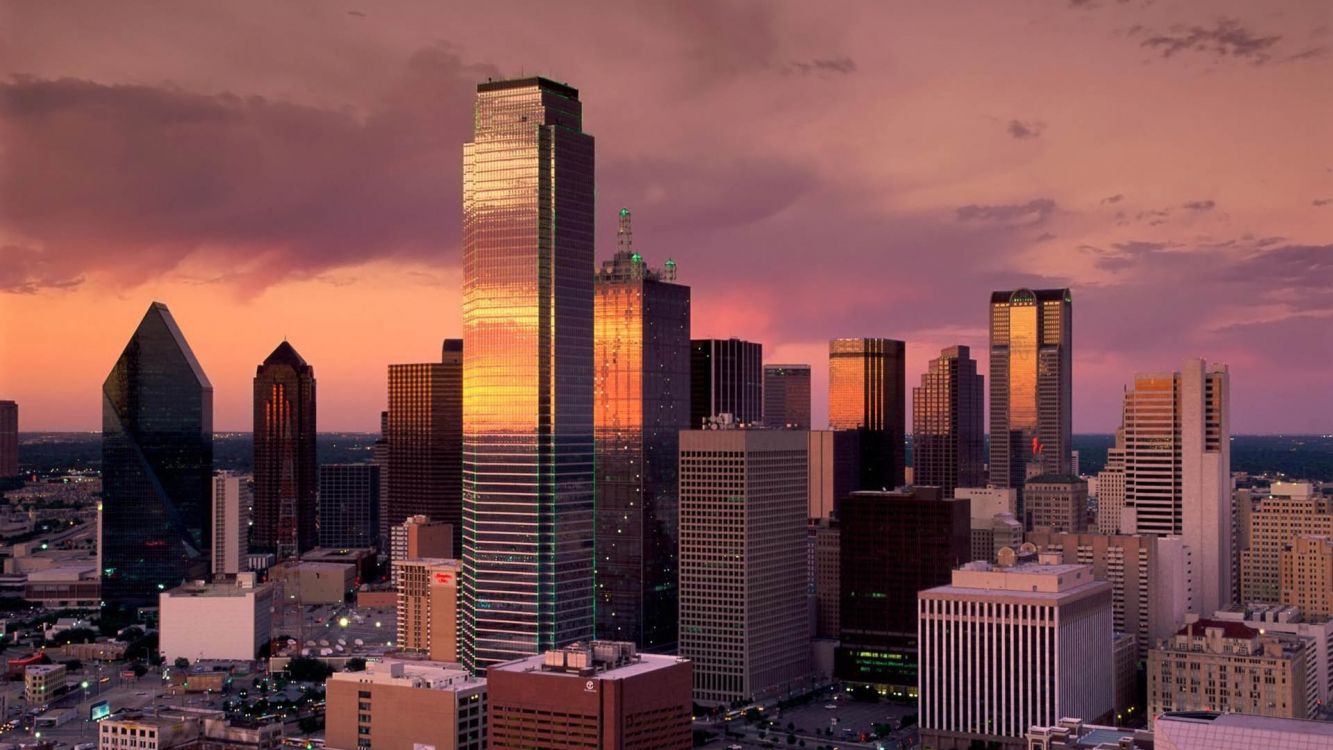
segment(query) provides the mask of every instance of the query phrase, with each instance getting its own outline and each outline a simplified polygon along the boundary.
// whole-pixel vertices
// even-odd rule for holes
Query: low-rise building
[[[988,519],[972,518],[970,532],[970,556],[972,561],[996,562],[996,553],[1005,547],[1016,548],[1022,545],[1024,537],[1023,525],[1010,513],[1006,512],[995,515]]]
[[[44,705],[64,695],[68,690],[68,677],[67,668],[62,664],[34,664],[26,666],[24,673],[24,696],[30,705]]]
[[[95,608],[100,605],[101,583],[96,561],[91,559],[85,562],[73,562],[40,570],[28,572],[24,596],[26,600],[50,609],[80,609]]]
[[[1287,750],[1327,750],[1333,746],[1333,723],[1265,717],[1232,713],[1212,713],[1191,712],[1182,714],[1169,714],[1157,717],[1154,725],[1153,750],[1220,750],[1264,748]]]
[[[487,727],[487,681],[472,676],[455,665],[428,661],[417,662],[396,661],[370,662],[364,672],[337,672],[326,681],[326,729],[327,747],[342,750],[369,748],[376,750],[412,750],[429,746],[437,750],[478,750],[485,747]]]
[[[616,750],[622,748],[651,748],[655,750],[686,750],[692,746],[691,699],[693,679],[690,661],[678,657],[637,653],[633,643],[596,641],[585,644],[574,644],[539,655],[491,666],[487,673],[491,704],[489,750],[529,750],[543,746],[565,750]]]
[[[1273,604],[1252,604],[1215,612],[1212,619],[1239,622],[1263,633],[1283,633],[1308,639],[1312,642],[1312,652],[1314,656],[1316,697],[1321,704],[1328,705],[1333,698],[1333,619],[1326,617],[1309,617],[1298,608]]]
[[[168,663],[182,656],[192,662],[202,659],[252,660],[270,637],[275,587],[266,583],[255,583],[255,573],[244,572],[237,575],[236,580],[210,584],[195,582],[164,592],[159,597],[160,619],[160,648]]]
[[[157,716],[135,715],[103,719],[98,725],[98,750],[174,750],[194,742],[200,737],[202,720],[198,717],[173,714]]]
[[[270,580],[280,585],[284,600],[294,599],[303,605],[340,604],[345,602],[349,594],[354,592],[357,578],[355,564],[332,562],[303,561],[282,563],[269,568]]]

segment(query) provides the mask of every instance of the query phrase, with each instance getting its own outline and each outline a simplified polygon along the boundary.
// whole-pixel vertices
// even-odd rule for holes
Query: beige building
[[[365,672],[337,672],[326,681],[326,747],[341,750],[356,750],[363,748],[378,750],[412,750],[428,747],[438,750],[479,750],[485,746],[487,727],[487,688],[485,680],[474,677],[450,664],[435,662],[384,661],[368,663]]]
[[[812,519],[808,529],[808,542],[811,547],[810,579],[813,591],[815,612],[814,638],[838,639],[840,630],[840,530],[836,519]]]
[[[1270,496],[1257,498],[1248,489],[1237,492],[1237,507],[1241,539],[1240,570],[1241,601],[1246,602],[1278,602],[1281,593],[1280,564],[1282,550],[1299,536],[1333,536],[1333,498],[1318,496],[1299,488],[1310,486],[1279,483],[1270,488]]]
[[[1188,623],[1170,638],[1161,640],[1148,652],[1148,719],[1169,711],[1204,711],[1233,712],[1273,717],[1305,719],[1311,716],[1317,702],[1313,660],[1308,640],[1283,634],[1264,633],[1238,622],[1206,619],[1200,619]]]
[[[1015,549],[1022,545],[1024,538],[1023,527],[1011,513],[1000,513],[987,520],[981,521],[973,517],[970,532],[970,559],[995,563],[998,550],[1008,547]]]
[[[1046,529],[1061,532],[1084,533],[1087,529],[1088,483],[1077,476],[1061,474],[1043,474],[1028,479],[1023,489],[1023,507],[1025,527],[1029,529]]]
[[[1280,552],[1280,604],[1297,607],[1308,616],[1314,618],[1326,618],[1333,614],[1333,539],[1327,536],[1302,536],[1294,539]]]
[[[1153,643],[1174,633],[1184,620],[1189,600],[1186,550],[1180,538],[1136,535],[1071,534],[1034,531],[1026,535],[1027,540],[1041,551],[1061,553],[1065,562],[1091,565],[1096,577],[1111,584],[1113,591],[1113,619],[1115,631],[1134,635],[1137,642],[1137,659],[1146,659],[1148,650]]]
[[[1315,664],[1317,699],[1327,705],[1333,698],[1333,619],[1326,617],[1311,618],[1304,615],[1298,608],[1273,604],[1257,604],[1220,611],[1213,615],[1213,619],[1241,622],[1250,627],[1268,633],[1285,633],[1308,639],[1312,642]]]
[[[396,560],[418,559],[422,558],[453,559],[456,555],[453,545],[453,528],[451,524],[441,521],[432,521],[428,515],[415,515],[407,517],[402,523],[396,523],[390,527],[390,559]]]
[[[270,568],[270,580],[281,583],[284,599],[294,598],[303,605],[322,604],[340,604],[355,590],[356,564],[302,561],[294,563],[283,563]]]
[[[1106,463],[1103,468],[1096,476],[1096,532],[1103,534],[1116,534],[1122,531],[1121,521],[1125,506],[1125,442],[1123,429],[1117,429],[1114,447],[1108,448]],[[1124,530],[1132,533],[1132,527]]]
[[[47,704],[66,693],[68,689],[68,676],[66,667],[62,664],[36,664],[27,666],[24,671],[24,696],[30,705],[38,706]]]
[[[458,662],[460,658],[458,636],[458,581],[461,568],[456,560],[426,558],[393,561],[393,571],[397,586],[397,645],[401,650],[425,654],[432,660],[444,662]]]

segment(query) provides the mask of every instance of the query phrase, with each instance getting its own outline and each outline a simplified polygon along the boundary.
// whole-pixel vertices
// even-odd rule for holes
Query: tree
[[[324,716],[316,714],[301,718],[298,723],[299,728],[303,733],[310,734],[318,731],[324,728]]]
[[[333,669],[322,661],[308,657],[297,657],[290,660],[285,671],[292,681],[298,681],[321,682],[325,680],[333,673]]]
[[[352,672],[358,672],[365,671],[366,667],[366,660],[361,657],[352,657],[347,660],[345,667],[345,671]]]
[[[173,663],[176,668],[181,669],[187,669],[190,663],[188,657],[180,656],[175,659]]]
[[[148,671],[146,667],[141,663],[137,662],[133,664],[132,669],[136,677],[143,677]]]

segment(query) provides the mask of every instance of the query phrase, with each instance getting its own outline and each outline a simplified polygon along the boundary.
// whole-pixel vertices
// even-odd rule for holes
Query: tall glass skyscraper
[[[762,421],[763,417],[763,385],[762,344],[733,338],[728,339],[700,339],[691,341],[691,388],[690,429],[699,429],[706,420],[724,414],[731,414],[736,422],[746,424]]]
[[[786,429],[809,430],[811,425],[811,367],[804,364],[769,364],[764,366],[763,397],[764,401],[763,420],[766,427],[773,429]]]
[[[583,131],[577,89],[539,77],[478,84],[473,141],[464,145],[463,194],[464,271],[463,590],[464,663],[474,670],[593,636],[594,629],[593,368],[594,194],[594,140]]]
[[[669,650],[676,644],[677,606],[678,451],[679,431],[690,428],[690,287],[674,283],[676,267],[670,259],[662,270],[649,268],[640,254],[633,250],[629,210],[621,209],[617,252],[612,260],[604,262],[595,282],[595,402],[597,533],[597,632],[600,639],[635,642],[644,649]]]
[[[940,356],[929,363],[927,372],[922,374],[920,386],[913,389],[913,484],[919,486],[939,486],[946,498],[953,497],[955,487],[984,487],[984,382],[967,346],[954,346],[942,350]]]
[[[251,542],[259,550],[276,553],[278,560],[294,557],[316,546],[317,486],[316,461],[316,385],[313,369],[285,339],[257,369],[254,381],[254,509]]]
[[[211,554],[212,416],[213,389],[165,304],[152,303],[103,385],[102,500],[102,556],[103,598],[108,604],[140,606],[156,603],[160,591],[179,585],[183,580],[207,577]]]
[[[989,483],[999,488],[1021,488],[1027,476],[1042,474],[1067,474],[1071,472],[1072,338],[1072,298],[1069,289],[1021,290],[993,292],[990,305],[990,414]]]
[[[847,338],[830,340],[828,393],[829,427],[834,430],[860,430],[861,469],[861,488],[870,490],[893,489],[904,484],[905,454],[905,345],[903,341],[881,338]]]

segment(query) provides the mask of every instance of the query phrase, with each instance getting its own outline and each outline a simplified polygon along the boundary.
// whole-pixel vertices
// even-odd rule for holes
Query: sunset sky
[[[1333,2],[1318,1],[1025,0],[743,3],[487,2],[295,0],[284,2],[0,2],[0,398],[19,401],[23,430],[99,430],[102,382],[151,300],[168,304],[214,385],[217,430],[249,430],[253,369],[285,336],[316,369],[321,430],[377,430],[387,364],[437,359],[442,338],[460,335],[461,144],[470,137],[474,84],[489,77],[541,74],[579,88],[586,131],[597,137],[598,259],[612,255],[618,208],[633,210],[636,247],[654,266],[672,256],[693,292],[694,337],[735,336],[763,342],[766,361],[813,364],[816,426],[824,423],[828,337],[883,336],[907,340],[909,386],[943,346],[968,343],[985,365],[987,299],[994,288],[1073,287],[1075,432],[1109,432],[1118,425],[1121,390],[1136,371],[1174,369],[1189,355],[1231,365],[1234,432],[1333,432]]]

